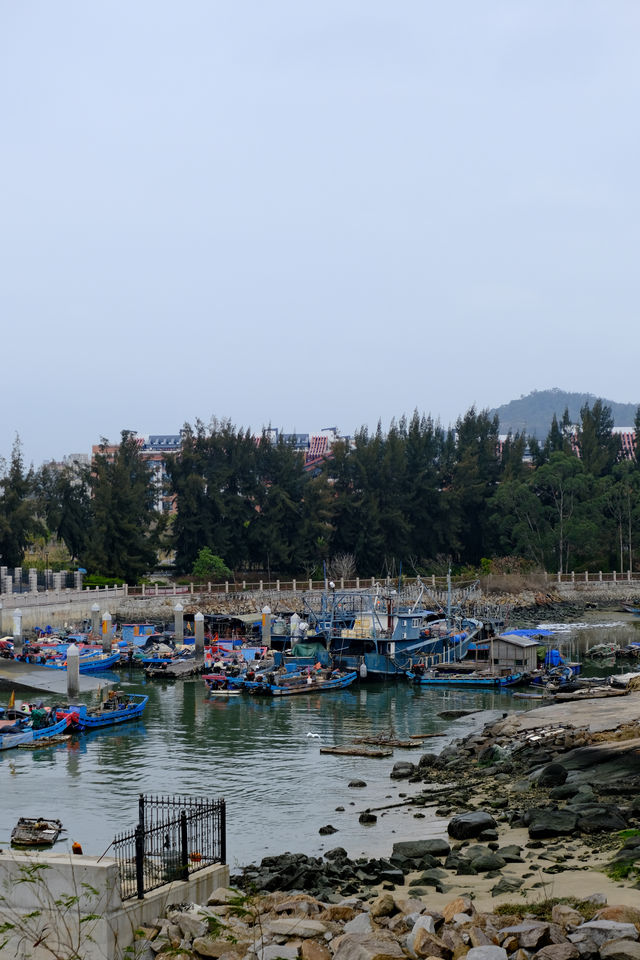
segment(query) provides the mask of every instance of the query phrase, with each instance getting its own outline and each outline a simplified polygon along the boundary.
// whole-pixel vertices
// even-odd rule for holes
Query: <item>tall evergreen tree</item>
[[[9,465],[0,479],[0,557],[4,566],[17,567],[21,565],[27,545],[32,537],[45,534],[44,526],[37,516],[38,503],[35,494],[35,476],[32,468],[25,470],[22,456],[20,440],[17,436],[13,446]]]
[[[614,423],[610,407],[604,405],[598,398],[591,407],[587,404],[581,408],[581,422],[577,434],[577,441],[582,461],[587,472],[596,477],[600,477],[610,473],[620,454],[620,440],[613,432]]]
[[[93,572],[122,578],[128,582],[135,582],[154,566],[162,526],[161,517],[153,508],[154,494],[150,469],[140,454],[138,443],[134,435],[123,430],[120,443],[113,454],[109,452],[107,442],[103,441],[98,455],[94,458],[91,475],[92,511],[91,537],[81,555],[85,566]]]

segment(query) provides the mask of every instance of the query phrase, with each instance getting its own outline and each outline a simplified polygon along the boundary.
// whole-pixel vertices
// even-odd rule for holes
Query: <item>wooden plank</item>
[[[353,745],[354,746],[346,746],[320,747],[320,754],[327,754],[345,756],[353,756],[369,758],[386,758],[393,755],[393,749],[389,747],[374,749],[370,749]]]

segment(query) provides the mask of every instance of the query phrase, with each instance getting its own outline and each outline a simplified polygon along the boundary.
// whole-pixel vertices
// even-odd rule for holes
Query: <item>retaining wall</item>
[[[197,872],[189,880],[170,883],[146,895],[143,900],[120,900],[118,866],[113,859],[65,854],[41,853],[35,854],[4,851],[0,861],[0,922],[13,923],[13,931],[5,935],[10,937],[1,955],[16,958],[27,956],[33,960],[51,960],[52,956],[81,956],[85,960],[120,960],[137,956],[131,949],[137,928],[164,914],[169,904],[190,901],[205,905],[212,891],[229,883],[228,865],[216,865]]]

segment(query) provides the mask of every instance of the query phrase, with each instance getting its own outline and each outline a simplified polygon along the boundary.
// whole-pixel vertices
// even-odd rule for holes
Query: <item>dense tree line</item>
[[[154,566],[159,548],[174,554],[176,570],[189,574],[204,548],[234,571],[263,571],[269,575],[315,575],[332,556],[353,556],[359,575],[430,571],[451,561],[457,567],[479,566],[483,558],[515,556],[520,564],[550,570],[625,569],[640,558],[640,471],[637,461],[622,459],[609,408],[599,401],[583,406],[577,431],[570,425],[568,412],[558,421],[555,417],[544,443],[518,433],[500,444],[498,418],[472,408],[449,430],[419,413],[393,421],[387,431],[360,429],[351,442],[338,441],[320,471],[307,472],[302,454],[284,440],[259,439],[225,421],[184,427],[182,453],[168,460],[168,492],[175,498],[176,512],[169,519],[153,509],[157,490],[134,436],[124,432],[114,455],[105,445],[87,470],[24,469],[18,441],[0,479],[0,554],[5,565],[19,565],[30,539],[45,532],[64,541],[72,557],[89,570],[134,581]],[[640,436],[640,408],[634,425]]]

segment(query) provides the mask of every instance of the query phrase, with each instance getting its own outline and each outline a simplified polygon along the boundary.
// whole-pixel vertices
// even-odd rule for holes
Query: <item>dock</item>
[[[30,664],[15,660],[2,660],[0,662],[0,689],[12,690],[20,688],[37,692],[43,694],[67,698],[67,672],[62,670],[54,670],[35,664]],[[80,694],[89,693],[113,685],[114,681],[93,674],[89,675],[79,674],[79,690]]]

